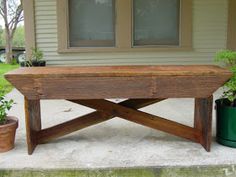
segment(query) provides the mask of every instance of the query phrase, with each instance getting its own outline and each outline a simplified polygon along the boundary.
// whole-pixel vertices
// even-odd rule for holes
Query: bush
[[[214,59],[218,62],[223,63],[232,71],[233,75],[231,79],[227,82],[225,83],[224,88],[223,97],[228,99],[232,104],[232,106],[236,106],[236,51],[226,50],[222,50],[224,51],[221,51],[216,54],[216,59]]]
[[[14,102],[12,101],[14,100],[7,101],[3,95],[1,95],[0,98],[0,125],[1,125],[5,124],[7,120],[6,121],[7,111],[8,111],[10,110]]]

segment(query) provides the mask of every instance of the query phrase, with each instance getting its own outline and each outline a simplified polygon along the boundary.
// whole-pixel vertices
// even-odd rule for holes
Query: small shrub
[[[11,108],[14,102],[13,100],[9,100],[9,101],[5,99],[6,98],[2,95],[0,95],[0,125],[2,125],[6,123],[7,119],[6,120],[7,112],[7,110],[8,112]]]
[[[17,59],[13,58],[11,62],[11,65],[17,65],[18,64]]]
[[[40,49],[36,48],[32,48],[31,51],[32,49],[31,61],[40,61],[43,57],[43,53]]]
[[[228,99],[232,104],[231,105],[235,107],[236,107],[236,51],[226,50],[224,50],[217,53],[216,56],[215,60],[218,62],[223,63],[232,71],[233,75],[231,79],[227,82],[225,83],[224,88],[223,97]]]

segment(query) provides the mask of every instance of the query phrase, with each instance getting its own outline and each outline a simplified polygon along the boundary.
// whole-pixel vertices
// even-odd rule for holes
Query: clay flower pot
[[[18,120],[17,118],[8,116],[7,119],[7,123],[3,125],[0,125],[0,152],[6,152],[14,148],[15,136],[16,130],[18,127]]]

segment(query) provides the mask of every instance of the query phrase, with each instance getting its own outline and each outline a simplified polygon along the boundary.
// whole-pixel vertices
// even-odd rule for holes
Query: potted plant
[[[223,145],[236,148],[236,52],[234,51],[227,50],[223,50],[223,51],[218,52],[216,56],[216,61],[218,62],[222,62],[232,71],[233,75],[231,79],[224,85],[224,90],[222,98],[216,100],[216,104],[217,128],[216,127],[217,133],[217,142]]]
[[[18,119],[14,117],[10,116],[7,116],[7,110],[8,112],[11,108],[13,103],[13,100],[7,101],[4,96],[0,96],[0,152],[6,152],[14,148],[15,136],[16,129],[18,128]]]
[[[24,67],[31,67],[31,66],[35,67],[39,67],[46,66],[46,61],[41,59],[43,59],[43,53],[40,49],[36,48],[32,48],[31,51],[32,49],[32,54],[30,60],[22,62],[21,61],[21,66]]]

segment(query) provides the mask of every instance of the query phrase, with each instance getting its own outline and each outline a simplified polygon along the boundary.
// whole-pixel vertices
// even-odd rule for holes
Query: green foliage
[[[17,65],[18,63],[17,64],[17,59],[13,58],[11,62],[11,65]]]
[[[11,91],[13,87],[12,86],[8,81],[6,81],[3,75],[7,72],[17,68],[20,66],[18,65],[12,65],[0,63],[0,94],[4,94],[3,95]]]
[[[216,59],[214,59],[218,62],[222,62],[231,67],[235,65],[236,65],[236,51],[227,50],[223,50],[221,51],[216,54]]]
[[[0,28],[0,46],[4,46],[5,44],[4,31],[1,25]]]
[[[227,82],[225,83],[224,88],[223,97],[228,99],[228,100],[232,102],[232,105],[234,105],[234,103],[236,100],[236,51],[226,50],[222,50],[224,51],[221,51],[216,54],[216,59],[214,59],[218,62],[224,63],[231,71],[233,74],[232,78]]]
[[[5,99],[6,98],[2,95],[0,95],[0,125],[2,125],[6,123],[7,110],[8,112],[11,108],[14,102],[13,100],[9,100],[9,101]]]
[[[43,53],[40,49],[36,48],[32,48],[31,51],[32,49],[31,61],[40,61],[43,57]]]
[[[25,45],[25,39],[24,34],[25,36],[24,31],[24,26],[20,26],[16,29],[13,39],[13,46],[16,47],[24,47]]]
[[[13,46],[16,47],[24,47],[25,45],[25,39],[24,34],[25,36],[24,31],[24,26],[20,26],[16,29],[13,39]],[[5,33],[4,29],[0,26],[0,46],[5,46],[6,43],[5,38]]]
[[[19,64],[23,67],[28,67],[39,66],[41,65],[39,65],[43,58],[43,51],[38,48],[31,48],[32,53],[31,54],[30,58],[27,58],[27,61],[24,61]]]

